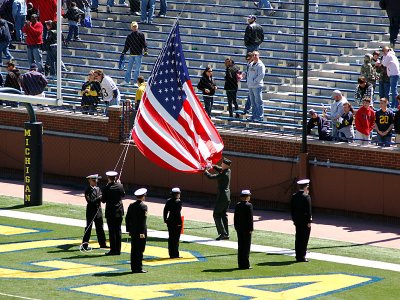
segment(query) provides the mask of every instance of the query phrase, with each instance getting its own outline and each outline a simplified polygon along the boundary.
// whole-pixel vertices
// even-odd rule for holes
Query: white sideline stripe
[[[347,257],[335,255],[325,254],[314,252],[308,252],[307,258],[337,263],[357,266],[371,268],[400,272],[400,264],[389,263],[385,262],[363,259]],[[43,215],[34,213],[22,212],[7,210],[0,210],[0,216],[14,218],[64,225],[82,227],[86,227],[86,221],[82,220],[68,218]],[[237,242],[227,241],[217,241],[212,239],[183,234],[181,237],[181,241],[189,242],[206,245],[233,249],[237,249]],[[294,250],[269,246],[251,244],[251,251],[270,254],[278,254],[282,255],[295,256]],[[165,231],[148,230],[148,236],[153,237],[168,239],[168,233]],[[107,229],[106,223],[104,228]]]
[[[20,296],[14,295],[3,293],[0,292],[0,296],[1,295],[9,297],[17,298],[21,299],[36,300],[41,300],[37,298],[32,298]]]

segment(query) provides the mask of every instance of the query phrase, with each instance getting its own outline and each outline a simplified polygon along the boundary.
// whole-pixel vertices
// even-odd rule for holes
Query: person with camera
[[[26,35],[27,52],[28,58],[28,64],[31,65],[35,63],[38,67],[39,72],[43,73],[42,54],[41,48],[43,43],[43,27],[42,23],[38,22],[38,16],[34,14],[31,17],[31,19],[26,21],[24,26],[22,30]]]

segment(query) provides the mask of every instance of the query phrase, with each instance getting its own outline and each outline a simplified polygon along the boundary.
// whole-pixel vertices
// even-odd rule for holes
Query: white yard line
[[[308,252],[307,258],[312,259],[350,265],[372,268],[400,272],[400,264],[389,263],[385,262],[363,259],[347,257],[335,255],[325,254],[314,252]],[[0,210],[0,216],[14,218],[57,224],[81,227],[86,227],[86,221],[82,220],[61,217],[57,217],[31,213],[8,210]],[[210,246],[214,246],[226,248],[237,249],[237,242],[227,241],[218,241],[208,238],[183,234],[181,237],[181,241],[201,244]],[[251,244],[251,252],[258,252],[270,254],[279,254],[283,255],[294,256],[294,250],[282,248]],[[164,239],[168,238],[168,233],[164,231],[149,230],[147,234],[151,237],[164,238]],[[106,223],[104,228],[107,229]]]
[[[5,296],[15,298],[21,299],[34,300],[39,300],[41,299],[26,297],[14,295],[3,293],[0,292],[1,297],[2,296]]]

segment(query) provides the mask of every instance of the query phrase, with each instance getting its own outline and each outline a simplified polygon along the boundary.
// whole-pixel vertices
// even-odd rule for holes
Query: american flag
[[[218,132],[204,110],[194,90],[190,80],[182,49],[178,22],[176,22],[156,62],[140,104],[132,134],[133,140],[143,155],[158,165],[167,169],[182,172],[191,173],[202,172],[207,165],[216,163],[222,158],[223,142]]]

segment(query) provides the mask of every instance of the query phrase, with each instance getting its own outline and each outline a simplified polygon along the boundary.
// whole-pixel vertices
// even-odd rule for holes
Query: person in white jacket
[[[387,75],[389,76],[390,80],[390,84],[391,102],[390,106],[393,110],[397,108],[397,102],[396,98],[398,94],[397,87],[400,73],[399,62],[395,53],[392,49],[386,46],[382,49],[383,54],[382,63],[383,67],[384,65],[387,69]]]

